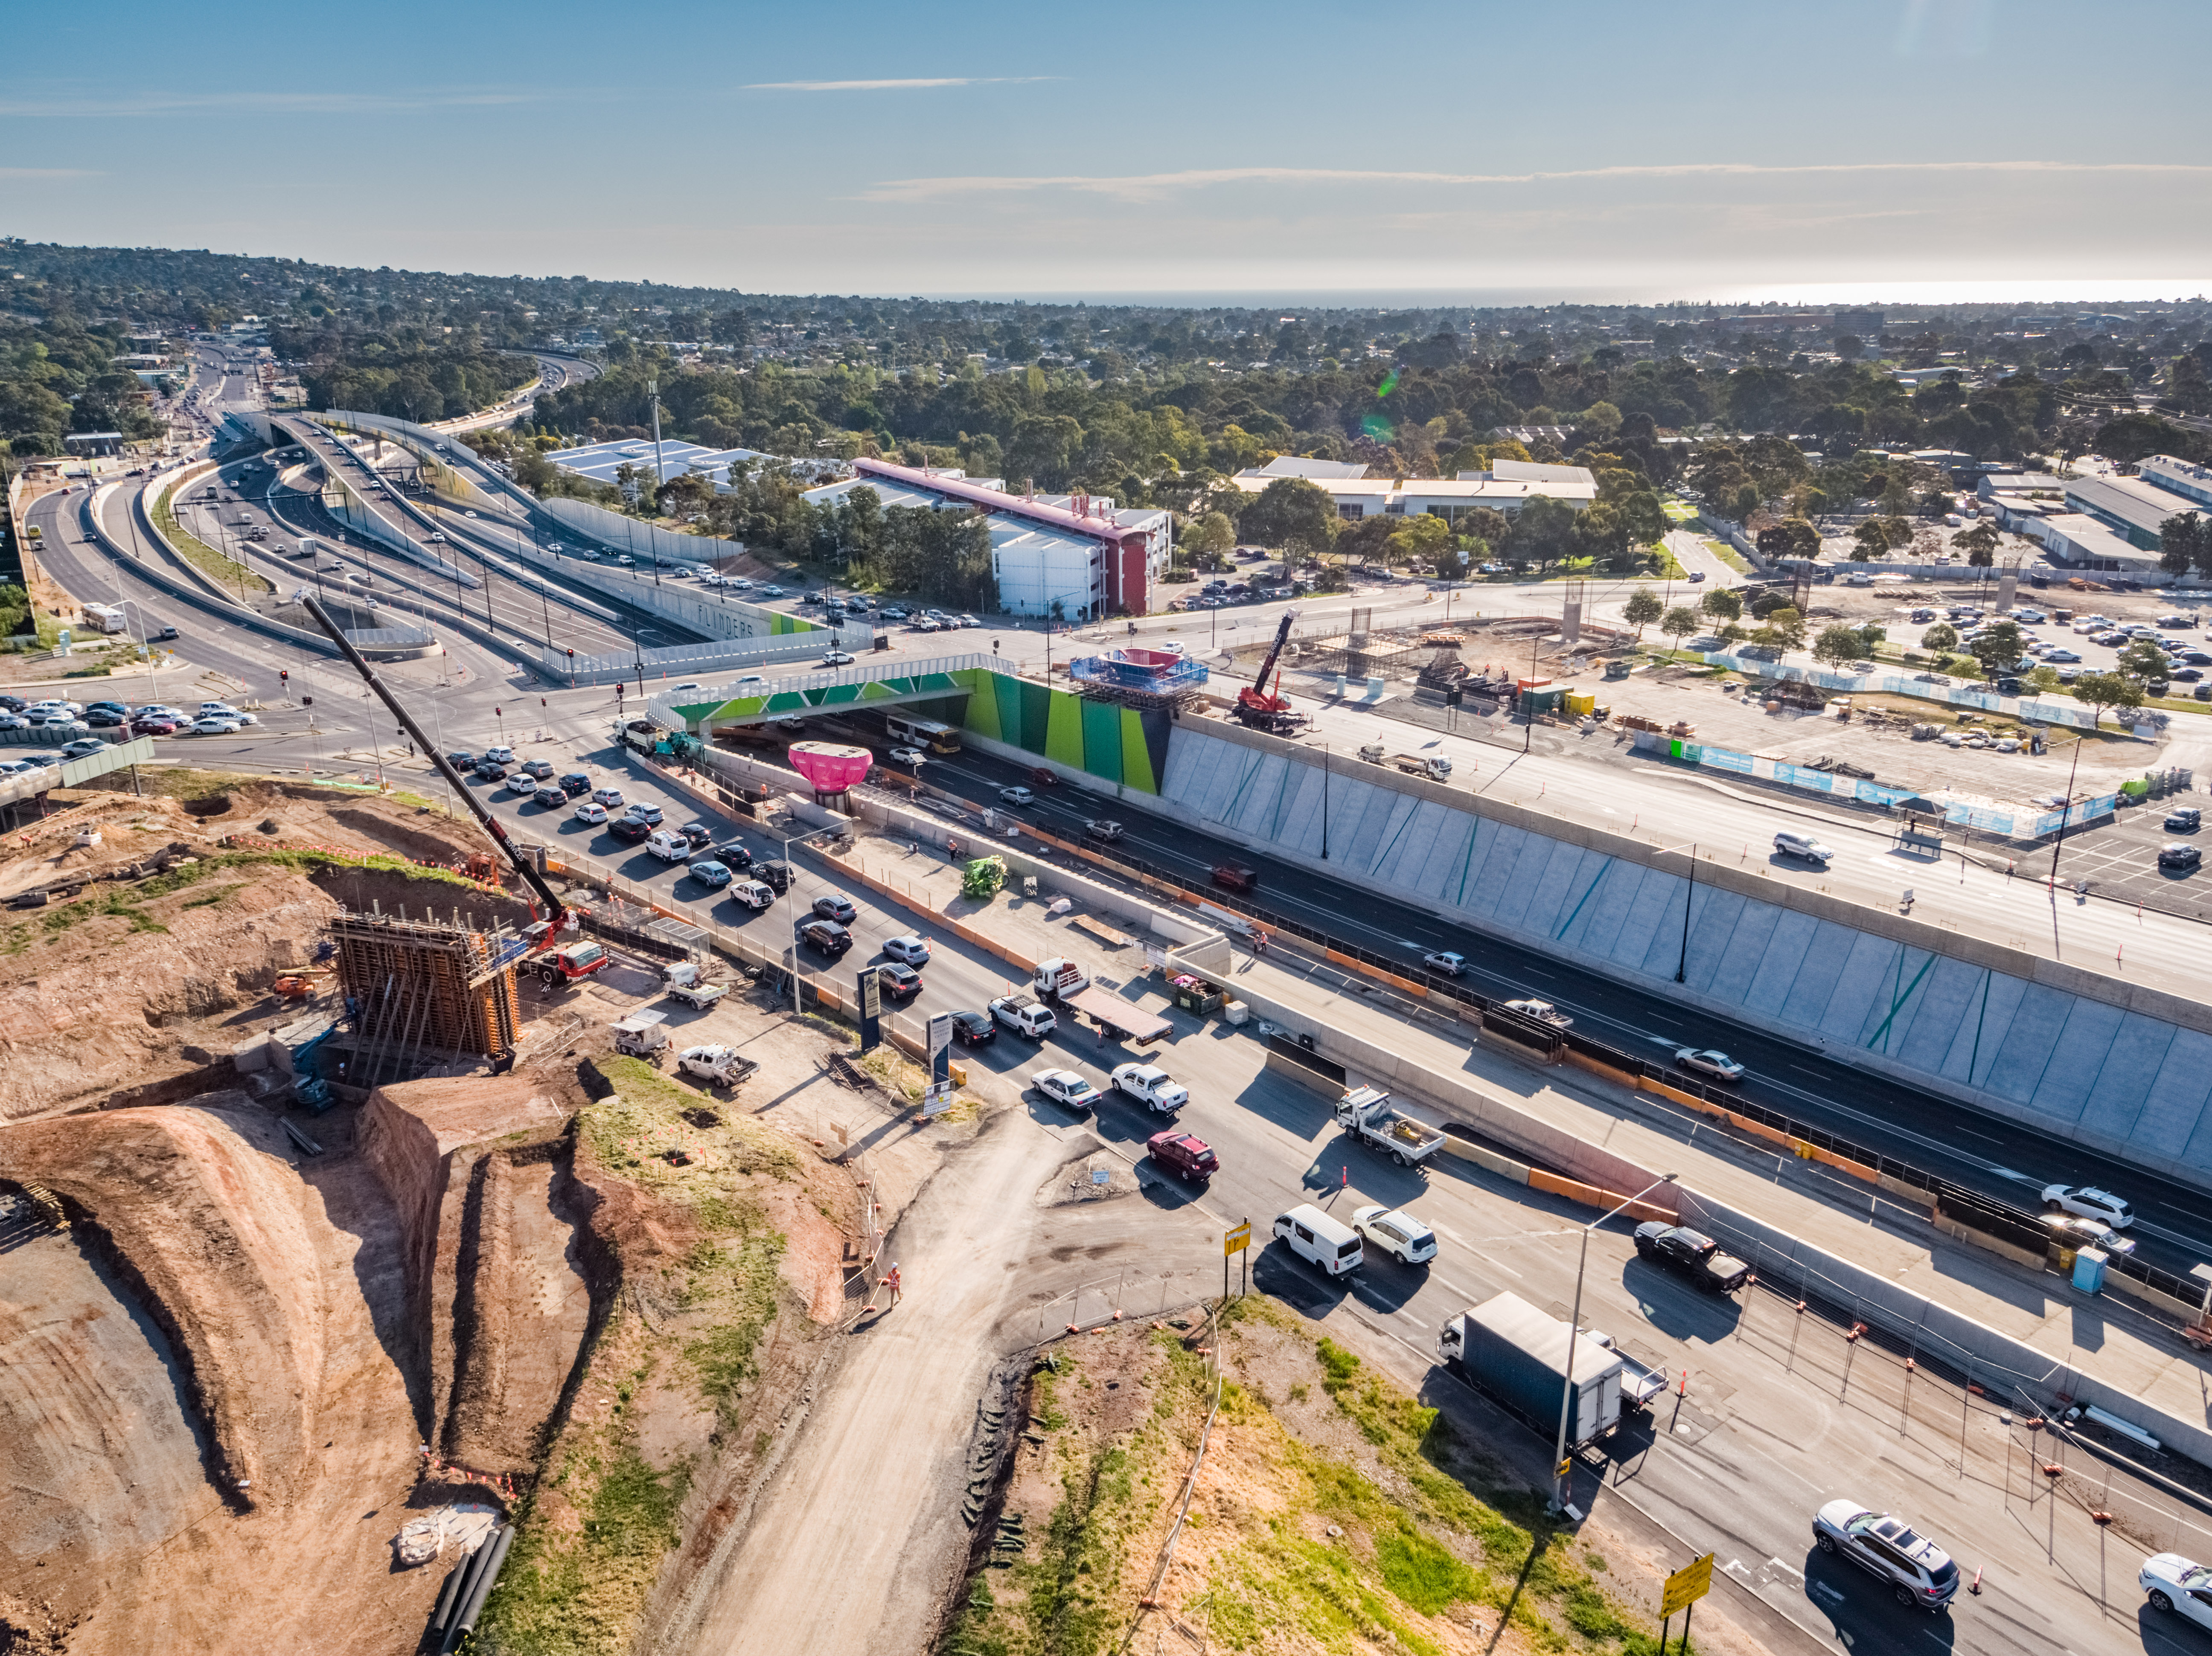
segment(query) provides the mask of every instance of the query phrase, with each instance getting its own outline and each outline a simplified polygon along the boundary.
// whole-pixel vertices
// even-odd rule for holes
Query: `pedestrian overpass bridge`
[[[706,738],[719,730],[816,713],[849,712],[968,695],[974,687],[975,671],[1006,673],[1012,665],[1003,657],[977,652],[921,660],[897,658],[741,682],[671,690],[649,698],[647,715],[669,729],[683,728]]]

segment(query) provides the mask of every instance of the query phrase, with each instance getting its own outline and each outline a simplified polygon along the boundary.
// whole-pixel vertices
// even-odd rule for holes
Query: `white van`
[[[1332,1277],[1345,1274],[1358,1267],[1362,1262],[1362,1240],[1357,1232],[1310,1204],[1300,1205],[1275,1218],[1273,1236],[1285,1241],[1294,1253]]]
[[[674,863],[687,861],[690,852],[689,839],[680,833],[664,828],[653,833],[645,842],[647,850],[665,861]]]
[[[1785,830],[1775,834],[1773,844],[1777,853],[1813,862],[1825,868],[1835,854],[1833,850],[1809,835],[1794,831]]]

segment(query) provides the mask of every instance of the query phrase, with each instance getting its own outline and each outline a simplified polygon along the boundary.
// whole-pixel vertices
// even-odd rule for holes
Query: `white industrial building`
[[[1010,494],[999,479],[975,479],[956,470],[909,468],[865,458],[854,463],[855,477],[807,492],[804,498],[817,505],[831,505],[858,487],[872,488],[884,506],[981,511],[986,516],[1000,605],[1010,614],[1088,620],[1115,614],[1145,615],[1169,562],[1172,539],[1172,514],[1158,508],[1119,508],[1107,496]]]
[[[1351,521],[1377,515],[1437,515],[1454,523],[1472,510],[1486,507],[1511,518],[1533,498],[1555,498],[1578,511],[1595,501],[1598,489],[1593,472],[1583,467],[1498,460],[1488,470],[1460,472],[1454,479],[1368,477],[1366,465],[1280,457],[1264,466],[1241,470],[1231,479],[1239,489],[1256,495],[1278,479],[1293,477],[1310,482],[1330,497],[1340,517]]]

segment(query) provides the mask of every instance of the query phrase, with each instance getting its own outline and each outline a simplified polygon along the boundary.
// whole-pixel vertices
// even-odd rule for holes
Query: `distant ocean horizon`
[[[1453,288],[1434,288],[1261,290],[1257,288],[924,293],[925,300],[1115,306],[1345,311],[1430,309],[1517,309],[1571,305],[1659,306],[1670,305],[1747,306],[1771,303],[1796,307],[1979,305],[2134,305],[2201,301],[2212,293],[2212,277],[2104,281],[2032,281],[1741,284],[1697,294],[1636,287]]]

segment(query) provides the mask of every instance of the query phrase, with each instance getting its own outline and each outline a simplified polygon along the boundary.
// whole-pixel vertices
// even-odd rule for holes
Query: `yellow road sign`
[[[1251,1232],[1250,1222],[1247,1221],[1239,1226],[1224,1232],[1224,1257],[1243,1251],[1248,1247]]]
[[[1668,1577],[1664,1585],[1661,1610],[1663,1617],[1668,1617],[1708,1593],[1711,1584],[1714,1555],[1708,1553]]]

